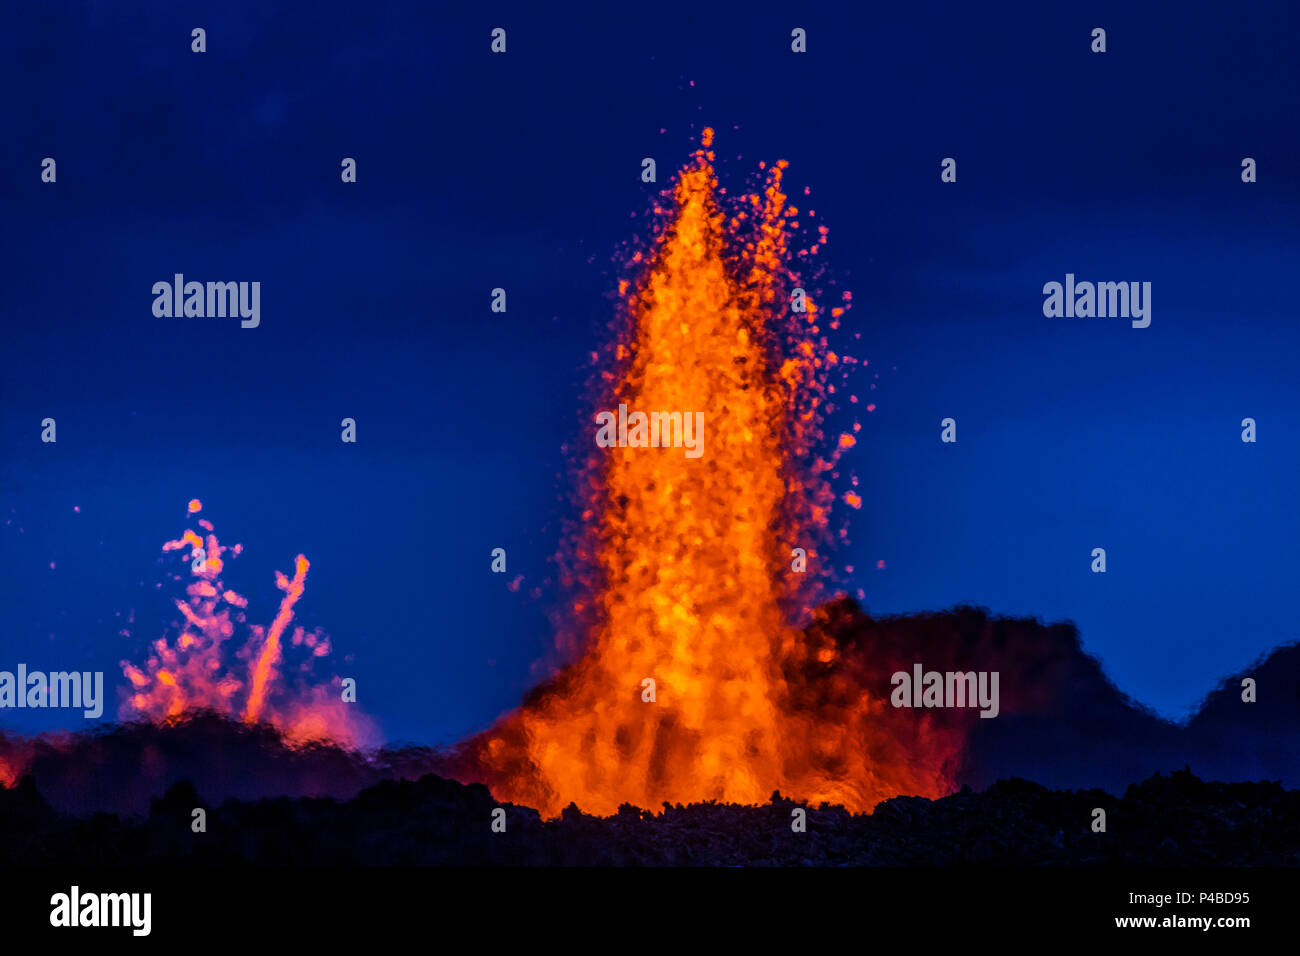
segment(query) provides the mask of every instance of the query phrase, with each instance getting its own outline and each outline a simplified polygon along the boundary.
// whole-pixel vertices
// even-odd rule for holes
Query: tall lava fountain
[[[584,523],[578,535],[575,616],[587,621],[580,657],[487,732],[467,743],[468,775],[489,783],[497,796],[554,813],[572,800],[589,813],[612,813],[623,803],[652,808],[665,801],[765,802],[773,792],[867,809],[888,795],[941,791],[944,784],[927,767],[874,766],[867,745],[871,715],[887,705],[854,680],[833,641],[817,640],[797,628],[797,619],[823,591],[822,546],[829,534],[836,455],[855,440],[842,434],[829,459],[817,455],[836,388],[827,380],[851,361],[829,350],[822,325],[837,326],[844,306],[824,315],[801,291],[791,261],[817,250],[789,251],[799,213],[782,191],[783,162],[769,169],[763,192],[728,201],[718,187],[708,130],[702,147],[677,178],[658,237],[635,279],[620,284],[625,330],[614,341],[598,398],[604,408],[705,414],[704,454],[695,460],[668,446],[596,448],[584,476]],[[851,489],[842,499],[855,508],[860,501]],[[807,556],[807,572],[799,568],[800,547]]]

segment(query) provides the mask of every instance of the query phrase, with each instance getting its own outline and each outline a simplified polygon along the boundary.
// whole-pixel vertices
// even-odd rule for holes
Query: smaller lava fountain
[[[190,583],[186,587],[187,600],[174,600],[184,624],[176,637],[155,640],[143,665],[121,662],[131,688],[118,714],[123,719],[162,723],[202,709],[249,724],[264,722],[274,726],[292,746],[324,741],[355,750],[377,743],[375,726],[353,704],[343,702],[338,677],[327,685],[306,683],[315,661],[330,654],[330,639],[319,630],[309,632],[299,625],[290,630],[294,608],[303,595],[310,562],[298,554],[292,579],[277,571],[276,586],[285,593],[270,627],[245,623],[246,598],[224,586],[221,577],[227,555],[238,556],[243,546],[222,546],[207,519],[197,519],[204,536],[188,528],[181,538],[164,543],[163,552],[188,551]],[[286,681],[286,643],[302,658],[296,669],[297,681]],[[246,636],[232,656],[244,665],[235,665],[228,645],[243,630]],[[188,509],[192,516],[201,512],[201,503],[194,499]]]
[[[171,579],[185,583],[185,597],[173,599],[180,616],[175,632],[153,640],[142,663],[120,662],[128,683],[123,689],[118,715],[125,727],[149,725],[167,729],[204,716],[206,729],[226,721],[277,741],[290,751],[335,747],[362,756],[381,742],[378,726],[353,703],[343,701],[341,678],[323,683],[312,677],[317,662],[331,654],[330,638],[319,629],[309,630],[293,624],[294,608],[304,595],[309,562],[301,553],[295,558],[293,578],[277,571],[276,586],[284,593],[270,626],[246,623],[247,599],[222,583],[227,560],[242,553],[242,545],[222,546],[196,498],[187,508],[199,531],[189,527],[179,539],[165,542],[161,551],[184,560],[186,570]],[[42,734],[37,740],[0,734],[0,787],[14,787],[38,752],[78,752],[93,736],[64,731]]]

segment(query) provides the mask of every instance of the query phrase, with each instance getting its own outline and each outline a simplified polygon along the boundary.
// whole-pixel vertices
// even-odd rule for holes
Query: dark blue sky
[[[1293,53],[1300,8],[1281,0],[1243,5],[1098,3],[1072,11],[1041,3],[792,11],[788,4],[615,6],[566,14],[538,5],[296,4],[231,12],[226,4],[10,4],[0,16],[0,77],[4,82],[0,255],[0,494],[0,667],[103,669],[109,679],[175,616],[157,590],[159,544],[183,530],[185,501],[198,496],[225,541],[248,548],[227,577],[266,622],[278,597],[271,575],[303,551],[313,563],[298,619],[332,634],[340,672],[358,679],[362,702],[392,738],[444,742],[487,724],[534,682],[551,641],[549,599],[510,593],[488,569],[490,549],[502,545],[527,589],[547,577],[568,487],[562,443],[579,437],[584,361],[607,320],[619,244],[639,231],[653,192],[639,180],[641,158],[655,156],[664,180],[710,124],[732,189],[762,160],[789,159],[788,183],[830,228],[829,274],[855,296],[849,324],[877,385],[854,460],[866,492],[848,556],[876,614],[978,603],[996,612],[1072,620],[1122,689],[1170,716],[1181,716],[1222,676],[1298,633],[1292,599],[1300,516],[1291,499],[1300,462],[1296,265],[1300,258],[1300,101]],[[154,318],[151,285],[178,272],[192,279],[261,281],[261,327],[243,331],[236,320]],[[1043,317],[1041,286],[1070,272],[1082,279],[1151,281],[1153,323]],[[66,723],[60,714],[2,711],[0,728]],[[959,443],[939,443],[939,421],[957,418]],[[358,445],[338,441],[343,416],[358,420]],[[339,182],[341,157],[358,159],[358,183]],[[1258,160],[1259,183],[1240,183],[1241,157]],[[489,290],[507,288],[509,312],[489,312]],[[939,161],[958,159],[958,183],[939,183]],[[1108,574],[1089,573],[1092,548],[1107,548]],[[808,54],[790,53],[791,28],[808,30]],[[508,30],[508,54],[491,55],[489,32]],[[1094,26],[1108,30],[1108,53],[1088,52]],[[1258,444],[1239,441],[1244,416],[1259,421]],[[58,445],[39,442],[45,416],[58,420]],[[57,158],[58,183],[39,182],[43,157]],[[194,26],[206,28],[208,53],[189,52]],[[134,609],[136,637],[115,633]]]

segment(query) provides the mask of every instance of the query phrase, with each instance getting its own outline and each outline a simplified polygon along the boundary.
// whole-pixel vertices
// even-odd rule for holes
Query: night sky
[[[864,492],[846,559],[873,614],[979,604],[999,613],[1071,620],[1121,689],[1168,716],[1183,717],[1219,678],[1300,634],[1294,611],[1300,446],[1296,281],[1300,250],[1300,95],[1294,61],[1300,6],[1283,0],[1238,5],[1097,3],[1071,13],[1049,4],[816,5],[747,3],[740,14],[659,2],[562,11],[545,4],[301,4],[230,12],[228,4],[10,3],[0,15],[0,77],[3,81],[0,262],[0,668],[103,670],[110,685],[174,619],[159,548],[186,528],[185,503],[196,496],[224,542],[245,544],[224,580],[252,600],[250,619],[268,623],[280,596],[273,579],[301,551],[313,562],[297,620],[330,633],[336,652],[323,670],[357,678],[360,702],[393,741],[449,742],[492,721],[541,676],[552,644],[550,574],[570,481],[563,443],[581,440],[586,357],[604,334],[623,243],[643,231],[653,197],[712,125],[724,183],[736,192],[761,160],[788,159],[787,186],[829,227],[828,276],[855,296],[845,334],[860,333],[858,392],[875,404],[851,456]],[[197,281],[261,281],[261,323],[153,316],[151,286],[180,272]],[[1152,321],[1044,318],[1042,286],[1070,272],[1082,280],[1152,282]],[[85,727],[70,711],[0,711],[0,728]],[[489,573],[492,548],[507,548],[510,574]],[[940,183],[940,159],[957,158],[958,183]],[[341,158],[357,158],[358,183],[340,183]],[[657,158],[659,185],[639,181],[645,156]],[[939,442],[942,418],[958,420],[958,443]],[[507,29],[508,53],[489,52],[492,28]],[[356,445],[339,441],[341,418],[358,421]],[[1106,28],[1108,53],[1090,53],[1090,31]],[[1092,548],[1107,549],[1107,574],[1090,573]],[[44,417],[57,419],[58,444],[40,442]],[[1244,156],[1258,160],[1258,183],[1240,181]],[[790,52],[792,28],[807,30],[808,53]],[[1258,421],[1258,443],[1240,441],[1242,418]],[[57,159],[57,184],[39,181],[45,156]],[[190,52],[193,27],[207,29],[207,53]],[[508,290],[508,313],[488,308],[496,286]]]

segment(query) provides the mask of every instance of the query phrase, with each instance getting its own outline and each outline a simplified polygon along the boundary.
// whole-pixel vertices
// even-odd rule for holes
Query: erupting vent
[[[272,724],[290,744],[329,742],[352,748],[375,743],[373,727],[354,705],[343,702],[338,679],[327,685],[310,685],[305,681],[314,661],[331,653],[327,635],[295,626],[286,639],[295,606],[304,593],[309,561],[298,554],[292,579],[277,571],[277,587],[285,593],[270,627],[254,624],[244,630],[247,599],[222,585],[221,576],[227,552],[238,556],[243,546],[221,546],[210,521],[198,519],[206,537],[187,529],[182,538],[164,543],[163,552],[188,550],[190,583],[186,587],[187,600],[174,601],[185,621],[179,635],[154,641],[143,665],[121,662],[132,688],[121,708],[122,719],[162,722],[202,709],[252,724],[260,721]],[[286,643],[295,650],[300,663],[287,675]],[[189,504],[189,512],[196,515],[202,508],[196,499]],[[234,638],[242,645],[232,652],[228,645]]]
[[[604,363],[599,407],[704,414],[705,438],[699,459],[662,447],[594,448],[583,477],[585,503],[572,583],[583,596],[572,607],[586,634],[578,660],[463,750],[465,776],[489,783],[497,797],[533,806],[552,816],[571,801],[590,813],[613,813],[624,802],[652,809],[664,801],[765,802],[776,789],[801,800],[832,801],[860,811],[898,793],[936,795],[946,790],[943,747],[927,748],[923,758],[883,765],[872,759],[873,718],[889,707],[886,695],[868,693],[833,641],[813,639],[798,627],[827,585],[822,548],[831,528],[837,455],[856,441],[850,433],[828,442],[823,432],[838,391],[831,381],[855,361],[830,351],[824,327],[836,328],[847,304],[825,311],[803,295],[793,261],[814,256],[827,230],[806,251],[790,252],[799,213],[782,191],[784,161],[769,170],[763,192],[729,202],[718,187],[710,132],[678,179],[651,254],[633,257],[639,274],[620,284],[623,326]],[[807,552],[807,573],[795,571],[797,547]],[[841,500],[855,508],[861,501],[851,487]]]

